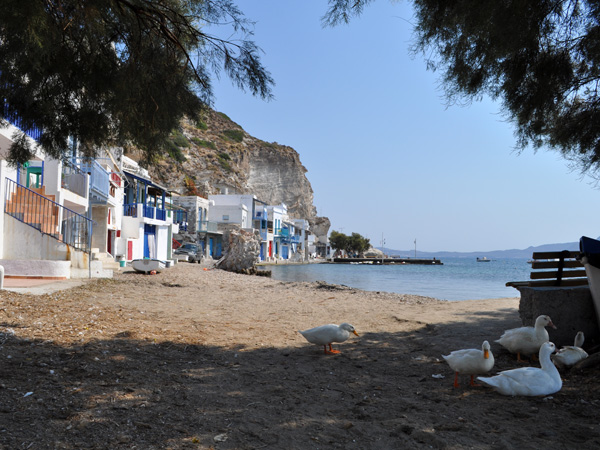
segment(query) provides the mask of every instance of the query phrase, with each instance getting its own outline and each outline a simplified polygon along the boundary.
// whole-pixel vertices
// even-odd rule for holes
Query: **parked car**
[[[174,255],[175,255],[177,259],[186,259],[185,257],[187,256],[187,261],[193,263],[195,262],[200,263],[202,259],[202,250],[195,244],[190,243],[186,243],[181,246],[174,251]]]

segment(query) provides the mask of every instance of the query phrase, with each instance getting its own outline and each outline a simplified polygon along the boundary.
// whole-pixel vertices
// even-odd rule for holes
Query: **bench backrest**
[[[565,286],[584,286],[588,284],[588,281],[584,267],[578,259],[579,251],[566,251],[544,252],[534,252],[531,260],[532,269],[529,282],[510,282],[505,285],[509,286],[550,287],[554,286],[558,287]]]

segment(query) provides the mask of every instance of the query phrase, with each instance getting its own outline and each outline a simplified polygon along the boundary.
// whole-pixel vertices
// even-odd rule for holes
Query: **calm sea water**
[[[292,265],[271,265],[263,268],[272,271],[272,279],[283,281],[304,281],[308,282],[323,281],[332,284],[338,284],[370,291],[382,291],[406,294],[414,294],[452,301],[512,297],[519,297],[517,289],[504,286],[507,281],[528,281],[531,268],[526,259],[499,259],[488,262],[477,262],[476,258],[445,258],[442,265],[377,265],[355,264],[314,264]]]

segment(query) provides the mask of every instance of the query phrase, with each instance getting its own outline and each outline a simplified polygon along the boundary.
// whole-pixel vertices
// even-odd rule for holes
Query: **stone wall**
[[[582,287],[563,288],[551,287],[519,287],[521,298],[519,308],[520,317],[524,326],[532,326],[539,315],[549,315],[557,329],[547,328],[551,341],[558,346],[573,345],[575,336],[578,331],[583,331],[585,336],[585,346],[600,343],[600,333],[594,306],[589,287]]]

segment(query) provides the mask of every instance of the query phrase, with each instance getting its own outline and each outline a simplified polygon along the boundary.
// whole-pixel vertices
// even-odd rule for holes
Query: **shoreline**
[[[43,295],[31,295],[2,290],[1,354],[2,358],[0,395],[3,417],[0,446],[19,449],[24,443],[33,448],[118,448],[232,450],[256,448],[309,450],[321,449],[462,448],[493,449],[562,447],[594,450],[600,446],[600,369],[566,374],[562,390],[548,398],[504,397],[486,388],[470,387],[466,375],[460,377],[460,388],[452,388],[454,374],[441,356],[456,349],[481,347],[483,339],[490,341],[495,359],[494,372],[515,367],[515,358],[493,342],[507,329],[520,326],[517,298],[452,302],[419,296],[366,291],[324,283],[282,282],[258,276],[236,274],[193,264],[180,264],[153,276],[126,270],[109,279],[95,279],[82,285]],[[333,345],[341,354],[325,355],[322,347],[308,343],[297,331],[328,323],[338,323],[352,322],[360,336]]]

